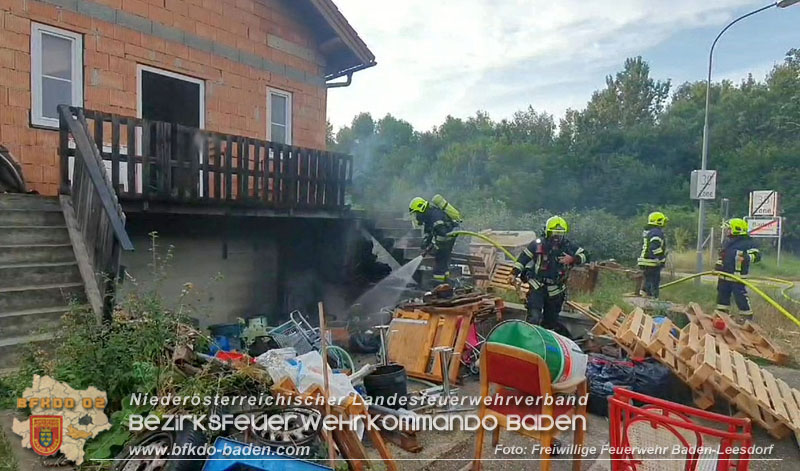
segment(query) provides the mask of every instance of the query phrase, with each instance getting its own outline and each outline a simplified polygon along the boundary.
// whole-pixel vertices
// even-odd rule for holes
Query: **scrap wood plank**
[[[694,359],[695,363],[695,368],[693,373],[688,382],[689,386],[693,388],[698,388],[707,381],[716,370],[717,355],[716,348],[716,341],[713,336],[706,334],[702,340],[701,351]]]
[[[467,338],[472,325],[472,319],[468,317],[462,317],[458,326],[454,346],[453,356],[450,367],[448,372],[451,383],[457,382],[461,364],[461,355],[465,350]]]
[[[602,319],[595,326],[592,330],[593,333],[597,335],[609,334],[613,335],[617,333],[621,327],[624,321],[625,315],[624,311],[615,304]]]
[[[791,423],[791,421],[782,396],[777,383],[773,375],[768,370],[762,370],[762,375],[770,401],[772,405],[772,410],[774,410],[780,418],[787,422]]]
[[[750,321],[747,321],[742,331],[753,336],[752,342],[755,346],[758,349],[772,356],[765,358],[779,365],[784,365],[788,363],[790,359],[789,355],[787,354],[769,340],[769,335],[758,325]]]
[[[582,314],[595,322],[599,322],[603,317],[603,316],[592,309],[590,304],[579,303],[574,301],[568,300],[565,304],[570,308],[575,311]]]
[[[433,348],[440,347],[447,347],[454,348],[457,333],[459,325],[461,322],[462,316],[442,316],[444,323],[441,329],[437,333],[436,337],[433,344]],[[435,376],[442,377],[442,366],[439,355],[435,353],[434,366],[432,373]],[[455,358],[455,362],[458,363],[458,358]]]
[[[794,394],[792,389],[782,379],[778,379],[777,384],[785,406],[788,413],[790,422],[796,427],[800,424],[800,407]],[[800,429],[796,429],[797,432],[800,432]]]
[[[430,319],[419,319],[396,317],[391,321],[387,338],[388,342],[387,352],[389,361],[403,365],[408,371],[422,371],[427,363],[427,356],[421,354],[424,347],[434,332],[435,323],[431,323]]]
[[[693,401],[696,406],[701,409],[707,409],[714,405],[714,399],[713,390],[711,386],[707,383],[703,383],[699,389],[693,389],[692,391]]]
[[[746,360],[748,374],[752,383],[754,393],[753,397],[759,405],[768,409],[771,407],[768,394],[762,377],[761,370],[755,363],[750,360]]]
[[[692,358],[700,352],[701,331],[696,323],[690,323],[682,329],[678,349],[679,356],[685,360]]]
[[[791,433],[791,429],[758,406],[755,401],[741,394],[734,399],[733,403],[738,411],[735,415],[737,417],[744,417],[749,418],[758,425],[765,429],[770,435],[777,439],[782,439],[786,437]]]
[[[347,462],[349,469],[356,471],[362,469],[367,457],[366,453],[356,432],[347,428],[337,429],[334,439],[338,439],[337,444],[341,455]],[[307,404],[311,407],[318,410],[324,414],[324,410],[320,404],[328,401],[318,401],[319,397],[325,397],[322,389],[319,385],[315,385],[304,393],[299,392],[292,379],[285,377],[271,388],[271,392],[277,396],[284,396],[293,402],[297,397],[301,398],[299,403]],[[364,416],[368,421],[370,416],[366,403],[360,396],[355,395],[347,398],[343,404],[334,404],[330,406],[331,412],[339,416],[348,417],[350,421],[355,416]],[[373,445],[377,450],[381,459],[386,467],[387,471],[397,471],[397,465],[379,432],[373,427],[367,427],[366,431]]]
[[[617,336],[621,340],[627,345],[630,346],[637,340],[643,325],[645,315],[642,309],[638,308],[635,308],[631,315],[627,316]]]

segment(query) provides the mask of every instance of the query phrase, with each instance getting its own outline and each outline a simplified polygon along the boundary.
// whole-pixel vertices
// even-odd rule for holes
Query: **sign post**
[[[780,233],[778,237],[777,246],[777,255],[776,266],[780,267],[781,255],[782,228],[783,226],[782,222],[782,218],[779,218],[779,221]]]
[[[691,199],[702,200],[714,200],[716,195],[716,190],[717,170],[695,170],[691,172],[690,183],[690,195]]]
[[[776,191],[768,190],[757,190],[750,193],[748,222],[749,234],[752,237],[763,238],[777,238],[777,257],[776,264],[780,267],[781,255],[783,218],[779,216],[779,196]]]

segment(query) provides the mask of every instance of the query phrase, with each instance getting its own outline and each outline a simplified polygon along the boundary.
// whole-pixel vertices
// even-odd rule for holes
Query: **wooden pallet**
[[[717,393],[736,406],[739,412],[749,417],[776,438],[783,438],[792,433],[800,434],[800,391],[790,387],[782,380],[774,377],[769,371],[764,369],[710,334],[705,334],[700,341],[700,349],[695,358],[696,368],[689,381],[690,385],[702,382],[710,382]]]
[[[676,327],[670,320],[664,320],[656,329],[654,319],[638,308],[626,315],[619,307],[613,306],[606,315],[598,322],[592,332],[597,335],[604,335],[611,336],[633,358],[640,358],[649,355],[669,368],[682,381],[687,382],[691,376],[693,365],[679,355],[680,345],[679,338],[675,336]],[[700,382],[697,386],[692,388],[694,402],[697,407],[705,410],[714,404],[713,388],[711,384]]]
[[[781,366],[789,362],[789,356],[772,343],[764,331],[756,324],[748,321],[742,326],[735,322],[728,314],[717,311],[712,315],[705,314],[697,303],[689,303],[685,312],[691,323],[696,324],[701,334],[709,334],[724,342],[732,349],[748,356],[761,358]],[[727,324],[723,332],[714,327],[714,318],[719,318]]]
[[[522,300],[526,300],[530,287],[528,283],[522,283],[518,286],[514,284],[512,274],[513,265],[506,262],[499,262],[495,264],[486,287],[491,290],[495,290],[516,292]],[[567,281],[567,289],[573,292],[592,292],[596,286],[598,275],[598,269],[592,265],[583,266],[582,265],[571,269],[569,277]]]
[[[679,331],[671,321],[666,320],[653,330],[654,320],[638,308],[626,315],[616,305],[595,326],[594,333],[612,336],[618,344],[630,352],[632,357],[650,355],[669,368],[692,389],[696,406],[705,409],[713,405],[715,394],[722,397],[737,408],[738,415],[749,417],[774,437],[781,439],[794,432],[800,439],[800,391],[792,388],[733,348],[725,341],[705,332],[698,323],[691,323]]]
[[[512,264],[501,262],[495,263],[495,265],[488,283],[487,286],[490,289],[495,290],[517,292],[521,300],[525,300],[530,289],[529,283],[522,283],[517,286],[513,282],[512,272],[513,266]]]

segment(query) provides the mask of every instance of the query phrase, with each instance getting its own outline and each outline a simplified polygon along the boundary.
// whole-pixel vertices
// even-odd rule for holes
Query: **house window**
[[[137,69],[138,79],[137,86],[138,112],[140,117],[151,121],[174,122],[190,127],[201,128],[205,126],[204,118],[205,106],[205,84],[203,80],[168,71],[147,66],[139,65]]]
[[[32,92],[31,119],[34,125],[58,128],[59,124],[57,106],[61,104],[68,104],[74,106],[83,106],[83,80],[82,35],[46,25],[32,23],[31,48],[31,88]]]
[[[268,140],[279,143],[292,144],[292,119],[291,115],[292,103],[292,97],[291,93],[274,89],[269,89],[267,107],[269,111],[268,130],[267,128]]]

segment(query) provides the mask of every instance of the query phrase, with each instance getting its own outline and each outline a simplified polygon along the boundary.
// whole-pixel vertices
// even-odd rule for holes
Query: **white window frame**
[[[42,34],[48,34],[72,41],[72,74],[71,78],[72,90],[72,106],[83,107],[83,38],[81,34],[47,25],[31,22],[31,121],[33,125],[52,128],[59,128],[59,120],[43,116],[41,111],[42,101],[42,69],[41,65],[42,57]]]
[[[142,119],[142,72],[144,71],[187,82],[194,83],[199,85],[199,128],[205,129],[205,80],[166,70],[141,64],[137,64],[137,117]]]
[[[268,87],[267,90],[267,122],[266,128],[268,141],[272,141],[271,128],[273,123],[271,114],[272,108],[272,96],[275,95],[286,98],[286,117],[287,121],[286,126],[286,145],[292,145],[292,93],[287,91]]]

